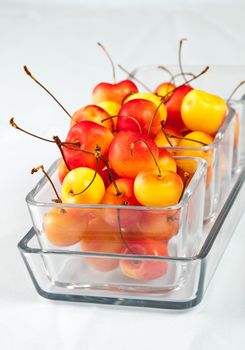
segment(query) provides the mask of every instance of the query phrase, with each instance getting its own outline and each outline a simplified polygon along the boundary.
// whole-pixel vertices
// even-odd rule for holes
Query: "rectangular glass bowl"
[[[232,182],[232,173],[237,171],[244,160],[245,152],[245,145],[243,141],[245,136],[245,100],[244,89],[243,87],[237,92],[241,97],[237,99],[231,99],[229,102],[229,109],[225,121],[216,134],[213,143],[207,146],[195,147],[164,147],[174,154],[179,155],[202,157],[207,160],[207,172],[206,187],[205,210],[204,217],[205,221],[212,219],[217,212],[219,203],[222,202],[226,193]],[[198,89],[221,96],[227,100],[232,90],[245,76],[245,66],[232,67],[222,66],[211,66],[208,72],[190,84]],[[170,79],[168,72],[156,65],[144,66],[134,69],[130,75],[143,82],[150,90],[154,91],[159,84]],[[203,67],[197,66],[186,66],[184,72],[191,72],[194,76],[202,71]],[[174,74],[179,73],[179,67],[175,66],[171,66],[166,68]],[[176,82],[177,86],[183,84],[183,77],[179,75]],[[190,79],[192,75],[187,73],[186,79]]]
[[[190,268],[195,274],[199,271],[198,263],[186,264],[188,260],[192,261],[202,248],[206,238],[206,233],[203,229],[203,224],[206,172],[206,163],[203,159],[191,157],[175,157],[185,163],[191,162],[195,164],[196,170],[189,182],[178,204],[168,207],[145,207],[97,205],[69,205],[52,202],[53,191],[46,177],[42,178],[37,185],[28,195],[26,199],[33,223],[34,230],[27,236],[33,238],[27,243],[26,239],[19,244],[20,251],[23,257],[40,293],[56,293],[57,289],[64,294],[74,291],[76,295],[81,297],[81,301],[87,298],[95,297],[102,302],[106,296],[111,299],[126,297],[151,299],[170,291],[179,290],[189,278]],[[57,171],[58,161],[47,171],[58,189],[59,185]],[[85,217],[90,230],[84,229],[81,235],[74,240],[74,232],[71,227],[83,226]],[[57,216],[62,219],[66,215],[66,220],[56,225]],[[50,222],[54,225],[49,226]]]

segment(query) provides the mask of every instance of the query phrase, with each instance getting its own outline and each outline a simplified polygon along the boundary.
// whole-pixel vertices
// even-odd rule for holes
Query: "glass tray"
[[[127,291],[119,286],[115,287],[105,283],[103,288],[98,284],[98,290],[95,285],[66,285],[52,278],[47,267],[45,257],[50,256],[55,256],[62,259],[63,254],[73,256],[75,259],[83,253],[57,250],[40,249],[36,233],[33,228],[29,231],[19,243],[18,246],[37,292],[42,296],[49,299],[81,302],[103,304],[157,308],[178,309],[185,309],[190,308],[198,304],[202,300],[208,285],[212,278],[219,262],[245,209],[245,188],[244,184],[245,174],[245,167],[237,170],[233,177],[233,181],[229,191],[216,217],[211,221],[205,224],[204,229],[206,231],[207,237],[201,249],[197,255],[187,258],[183,257],[179,258],[157,258],[166,260],[171,264],[177,266],[182,276],[182,283],[179,283],[174,289],[161,287],[147,289],[145,285],[141,288],[137,288],[137,294],[129,284]]]

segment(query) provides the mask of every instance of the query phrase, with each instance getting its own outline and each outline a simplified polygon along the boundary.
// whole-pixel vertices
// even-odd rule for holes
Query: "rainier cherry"
[[[156,111],[156,105],[152,102],[148,100],[142,99],[134,99],[125,103],[122,107],[119,112],[119,116],[117,122],[116,128],[118,131],[125,130],[139,131],[153,138],[154,138],[161,129],[161,117],[159,111]]]
[[[74,142],[80,145],[76,147],[70,147],[68,146],[63,148],[64,155],[67,163],[71,169],[79,167],[88,167],[94,169],[96,168],[96,158],[94,154],[96,147],[99,146],[101,154],[104,155],[108,152],[109,147],[113,138],[113,135],[108,128],[102,126],[93,122],[89,121],[81,121],[74,125],[70,130],[66,138],[66,142]],[[99,169],[104,168],[104,163],[99,159]]]
[[[211,144],[213,141],[213,137],[203,132],[196,131],[188,134],[184,136],[182,140],[181,139],[179,143],[179,147],[187,147],[187,149],[176,152],[178,156],[190,156],[202,158],[207,161],[208,167],[212,165],[212,150],[202,150],[203,146]],[[196,162],[193,160],[177,160],[177,165],[183,170],[191,174],[195,173],[196,167]],[[194,149],[197,148],[197,150]]]
[[[94,89],[92,93],[92,99],[94,104],[97,104],[104,101],[112,101],[121,105],[125,97],[132,93],[134,93],[138,92],[138,89],[136,85],[130,80],[125,80],[118,83],[116,83],[115,78],[115,68],[110,56],[104,47],[104,46],[99,43],[97,44],[103,49],[110,61],[112,65],[113,72],[113,76],[114,84],[112,84],[104,82],[98,84]]]
[[[208,93],[200,90],[192,90],[185,96],[182,102],[181,109],[181,113],[182,119],[187,128],[194,131],[202,131],[209,134],[215,134],[223,123],[227,113],[228,108],[226,103],[221,97],[214,95]]]
[[[76,204],[98,204],[103,197],[105,190],[104,182],[103,181],[99,174],[95,172],[95,170],[86,167],[82,167],[71,170],[64,179],[62,186],[61,194],[61,198],[63,203]]]
[[[150,238],[156,240],[163,240],[167,241],[177,234],[179,229],[179,210],[154,210],[150,211],[145,211],[141,217],[137,225],[144,238]]]
[[[134,178],[138,173],[146,168],[155,166],[155,163],[149,150],[149,148],[156,158],[158,159],[158,149],[156,145],[152,139],[146,135],[135,132],[129,130],[125,131],[123,130],[118,133],[114,138],[110,146],[108,156],[110,164],[112,168],[119,176],[123,177],[127,177]],[[134,147],[134,152],[132,152],[133,143],[139,139],[145,141],[145,142],[137,142]],[[148,145],[147,147],[146,142]]]
[[[110,118],[109,120],[110,115],[102,108],[98,106],[94,105],[88,105],[80,109],[73,114],[71,122],[71,126],[72,126],[81,121],[91,121],[101,125],[108,128],[111,132],[112,131],[114,130],[114,126],[113,122]]]
[[[129,259],[125,258],[120,260],[120,267],[123,274],[131,278],[138,280],[152,280],[160,277],[167,273],[168,265],[167,261],[136,259]],[[163,256],[168,256],[168,248],[166,243],[160,241],[156,241],[151,239],[143,239],[139,240],[131,241],[129,243],[130,250],[127,248],[123,249],[122,254],[131,254],[133,253],[139,255]]]
[[[80,210],[76,208],[52,208],[44,217],[43,223],[44,231],[46,235],[48,240],[53,244],[57,246],[63,246],[63,247],[72,245],[80,241],[88,223],[87,217],[83,210]]]
[[[142,99],[147,100],[155,104],[155,110],[157,110],[159,112],[161,121],[166,121],[167,117],[167,112],[166,108],[164,104],[161,104],[161,99],[153,93],[149,92],[140,92],[138,93],[132,94],[127,97],[124,102],[125,103],[132,100],[138,99]]]
[[[124,246],[123,242],[119,234],[115,228],[113,228],[106,223],[105,223],[103,219],[99,217],[96,217],[90,220],[86,229],[83,233],[80,244],[83,252],[111,253],[120,253]],[[117,267],[119,263],[119,259],[107,258],[85,257],[84,259],[88,265],[99,271],[109,271],[113,270]]]
[[[126,207],[129,206],[136,206],[140,205],[135,197],[134,192],[134,180],[129,178],[119,178],[113,182],[107,187],[104,195],[100,204],[119,205],[125,206],[125,209],[120,209],[119,213],[117,208],[104,208],[102,214],[106,223],[114,227],[118,227],[120,225],[122,230],[130,231],[135,226],[135,222],[140,215],[140,211],[136,210],[127,210]],[[117,216],[120,215],[120,218]]]

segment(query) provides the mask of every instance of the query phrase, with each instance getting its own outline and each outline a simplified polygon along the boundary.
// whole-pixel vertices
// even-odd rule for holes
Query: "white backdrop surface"
[[[0,191],[1,195],[0,214],[0,349],[54,349],[149,349],[158,348],[192,350],[243,349],[245,341],[245,273],[244,234],[245,216],[241,220],[203,301],[197,308],[187,312],[172,312],[160,310],[148,310],[50,302],[38,297],[16,248],[17,241],[27,232],[31,224],[24,200],[26,194],[36,182],[38,177],[30,175],[30,169],[39,164],[49,165],[57,156],[56,149],[18,133],[9,127],[8,120],[12,115],[26,128],[47,136],[55,134],[65,135],[69,120],[51,100],[23,74],[22,66],[26,64],[60,99],[71,112],[90,101],[90,92],[96,82],[111,79],[110,67],[95,42],[100,41],[106,45],[116,61],[121,63],[129,69],[149,63],[177,63],[178,39],[188,37],[184,50],[184,64],[223,64],[238,65],[245,64],[245,3],[241,1],[177,1],[169,3],[164,1],[129,1],[55,1],[41,1],[0,1],[0,138],[1,160]],[[124,76],[118,72],[119,78]]]

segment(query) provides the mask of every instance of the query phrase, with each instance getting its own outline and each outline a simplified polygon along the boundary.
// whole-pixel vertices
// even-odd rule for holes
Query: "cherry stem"
[[[117,209],[117,214],[118,224],[120,236],[127,249],[131,252],[130,253],[134,255],[135,254],[131,249],[128,244],[123,235],[121,227],[120,209]]]
[[[103,155],[101,154],[99,158],[103,161],[106,166],[108,170],[109,176],[109,180],[110,178],[111,183],[113,183],[117,196],[121,196],[122,194],[122,193],[119,189],[117,185],[116,181],[114,177],[110,166],[109,163]]]
[[[76,151],[78,151],[93,155],[95,155],[95,154],[94,152],[82,149],[73,147],[70,146],[65,143],[62,143],[62,146],[69,149]]]
[[[93,183],[95,179],[98,172],[98,159],[96,156],[96,165],[95,172],[89,184],[81,191],[77,193],[74,193],[70,191],[70,194],[75,195],[73,196],[80,195],[86,191]]]
[[[187,40],[186,38],[182,38],[179,43],[178,59],[180,71],[181,71],[181,75],[182,75],[186,84],[187,84],[187,79],[186,79],[184,71],[183,72],[182,61],[181,57],[182,51],[182,46],[184,41],[188,41]]]
[[[189,138],[184,137],[171,134],[170,134],[165,131],[168,136],[169,137],[170,137],[182,140],[186,140],[198,143],[203,145],[204,146],[208,146],[208,144],[200,141]]]
[[[131,78],[134,80],[146,90],[149,92],[152,92],[152,90],[140,80],[133,75],[133,74],[128,71],[123,67],[119,64],[118,63],[118,67]]]
[[[245,82],[245,80],[244,80],[240,82],[234,89],[231,93],[227,100],[227,102],[228,104],[235,93]]]
[[[143,139],[138,139],[133,142],[132,141],[131,148],[131,155],[134,157],[135,144],[139,142],[143,142],[147,147],[154,161],[159,173],[158,176],[161,177],[162,177],[162,173],[158,163],[151,149],[150,148],[149,144]]]
[[[49,94],[53,99],[63,110],[72,120],[72,116],[64,107],[50,91],[41,83],[35,78],[29,70],[26,65],[23,67],[26,74],[37,84]]]
[[[195,80],[200,77],[200,76],[204,74],[209,70],[209,66],[207,66],[197,75],[196,75],[190,79],[185,82],[187,83],[184,83],[176,87],[170,91],[162,98],[163,102],[166,102],[166,97],[167,97],[171,94],[176,90],[186,85],[187,84],[188,84],[194,80]]]
[[[200,73],[187,81],[187,82],[180,85],[169,91],[166,95],[162,97],[161,101],[157,107],[153,116],[151,120],[151,122],[148,131],[148,136],[149,136],[154,120],[158,111],[162,104],[163,104],[167,101],[167,97],[173,93],[175,91],[183,86],[184,86],[192,81],[196,79],[208,71],[209,67],[210,66],[206,66]]]
[[[180,197],[179,202],[180,202],[183,196],[187,185],[187,181],[189,180],[190,176],[191,175],[187,172],[184,172],[184,178],[185,178],[182,191]]]
[[[116,80],[115,67],[114,63],[111,57],[105,47],[99,42],[97,42],[97,45],[100,46],[106,55],[110,62],[112,67],[113,77],[113,83],[116,84]]]
[[[54,143],[55,141],[41,137],[27,131],[21,128],[15,123],[14,118],[11,118],[9,122],[11,126],[18,130],[19,130],[27,134],[36,138],[47,142]]]
[[[55,187],[53,182],[48,174],[44,169],[44,167],[45,166],[41,165],[37,167],[32,169],[31,172],[31,174],[33,174],[39,171],[40,170],[42,171],[45,176],[46,176],[52,187],[57,197],[57,201],[56,199],[55,202],[60,203],[62,203],[62,200],[61,200]]]
[[[53,139],[58,147],[61,154],[63,160],[68,170],[70,171],[71,169],[66,160],[64,154],[62,147],[62,144],[65,144],[61,142],[61,141],[58,136],[54,136]]]
[[[11,126],[20,131],[40,140],[52,143],[58,143],[53,139],[54,140],[44,138],[37,135],[29,132],[20,127],[15,123],[14,118],[11,118],[9,122]],[[60,140],[60,145],[64,146],[68,144],[78,145],[79,147],[80,143],[78,142],[61,142]],[[55,135],[54,137],[56,137]]]
[[[177,75],[176,73],[170,81],[170,83],[174,83],[175,82],[175,78],[180,77],[178,76],[183,76],[183,73],[177,73]],[[190,72],[184,72],[184,76],[192,76],[194,79],[195,76],[196,75]]]
[[[170,142],[170,138],[169,138],[167,133],[165,129],[164,130],[164,126],[165,122],[163,121],[161,121],[162,129],[162,131],[168,142],[171,147],[173,147],[173,145],[171,141]]]
[[[169,74],[171,78],[170,82],[173,82],[175,86],[175,77],[171,71],[169,69],[162,65],[159,65],[157,68],[165,71]]]

